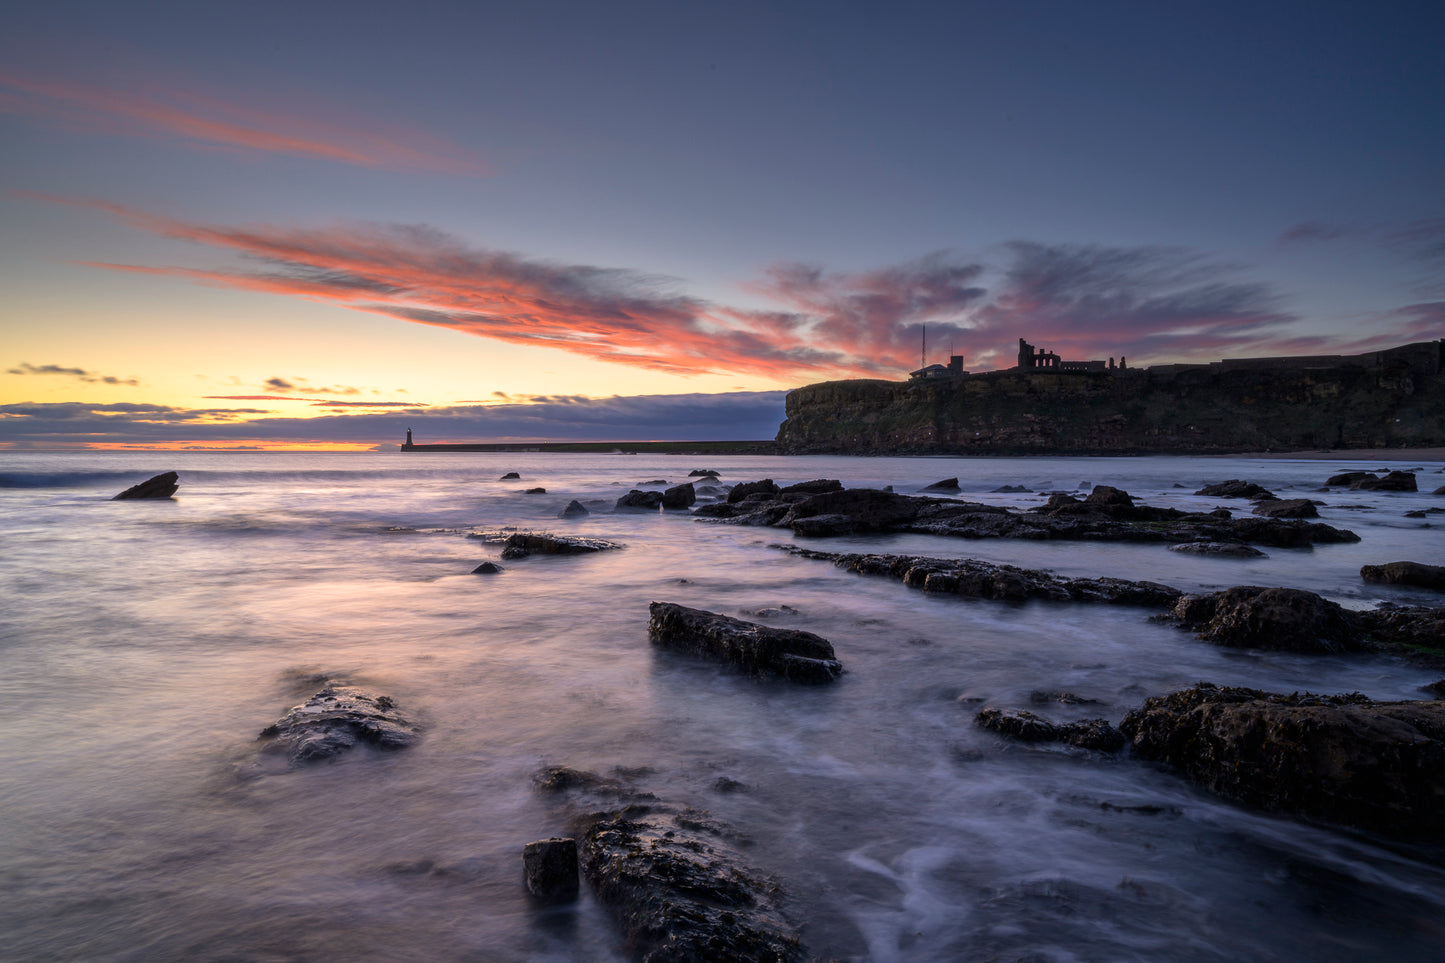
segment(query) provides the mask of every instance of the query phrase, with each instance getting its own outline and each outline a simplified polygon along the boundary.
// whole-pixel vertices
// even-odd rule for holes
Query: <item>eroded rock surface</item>
[[[731,663],[755,675],[776,674],[795,682],[822,683],[833,681],[843,672],[830,642],[815,634],[799,630],[774,628],[672,603],[652,602],[650,606],[649,635],[654,644]]]
[[[148,479],[113,496],[111,500],[144,499],[163,499],[172,497],[178,489],[179,485],[177,472],[169,471]]]
[[[974,720],[978,726],[1026,743],[1060,742],[1102,752],[1116,752],[1124,747],[1126,740],[1119,730],[1103,718],[1055,724],[1023,709],[989,707],[977,713]]]
[[[1171,764],[1200,786],[1226,798],[1257,807],[1406,838],[1445,840],[1445,819],[1440,818],[1445,792],[1445,701],[1375,702],[1359,694],[1338,695],[1280,694],[1249,689],[1204,685],[1149,700],[1125,717],[1120,727],[1138,756]]]
[[[409,747],[419,739],[420,729],[401,713],[391,698],[360,687],[337,682],[329,682],[305,703],[294,707],[278,721],[262,730],[259,735],[267,752],[284,753],[293,764],[303,763],[332,758],[361,745],[390,750]]]
[[[1183,626],[1196,631],[1200,638],[1226,646],[1303,652],[1336,653],[1362,648],[1364,633],[1360,620],[1337,604],[1310,592],[1280,587],[1238,586],[1215,593],[1187,596],[1177,602],[1171,615]]]
[[[1363,565],[1360,574],[1365,581],[1374,583],[1407,585],[1445,591],[1445,566],[1430,565],[1409,561],[1399,561],[1376,565]]]
[[[1201,496],[1258,499],[1270,500],[1276,497],[1272,492],[1256,484],[1237,479],[1232,479],[1224,482],[1205,485],[1193,494]]]
[[[516,532],[506,537],[502,558],[507,559],[523,558],[533,554],[583,554],[621,548],[621,544],[601,539],[537,532]]]
[[[1238,543],[1202,542],[1189,542],[1170,546],[1168,550],[1176,552],[1222,557],[1256,558],[1267,557],[1266,553],[1260,551],[1250,546]]]

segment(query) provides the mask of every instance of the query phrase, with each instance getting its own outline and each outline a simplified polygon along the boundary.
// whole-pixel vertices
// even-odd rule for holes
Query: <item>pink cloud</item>
[[[69,129],[176,138],[195,147],[298,156],[387,170],[419,170],[468,175],[490,174],[487,164],[438,139],[402,129],[385,130],[385,122],[368,123],[365,129],[322,122],[310,117],[256,109],[234,101],[206,97],[185,89],[165,89],[142,92],[0,72],[0,111],[36,117]]]

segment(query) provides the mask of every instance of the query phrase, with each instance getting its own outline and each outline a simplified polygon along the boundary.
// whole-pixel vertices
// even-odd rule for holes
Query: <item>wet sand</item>
[[[1374,461],[1383,462],[1397,462],[1430,463],[1445,462],[1445,447],[1424,448],[1333,450],[1320,450],[1277,452],[1266,451],[1240,454],[1225,457],[1239,457],[1269,459],[1286,459],[1349,462],[1362,464]]]

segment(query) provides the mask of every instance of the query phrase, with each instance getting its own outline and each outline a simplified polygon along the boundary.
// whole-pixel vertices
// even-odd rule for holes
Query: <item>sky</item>
[[[905,379],[912,369],[960,355],[971,372],[1012,366],[1019,337],[1073,360],[1127,356],[1130,365],[1288,354],[1354,353],[1445,336],[1445,7],[1437,2],[841,2],[345,2],[214,4],[61,1],[8,8],[0,61],[0,448],[389,448],[412,426],[418,442],[761,439],[775,435],[788,389],[841,378]]]

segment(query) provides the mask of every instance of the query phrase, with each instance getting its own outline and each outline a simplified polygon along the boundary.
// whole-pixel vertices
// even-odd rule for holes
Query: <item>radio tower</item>
[[[926,325],[921,325],[921,340],[920,369],[926,366]]]

